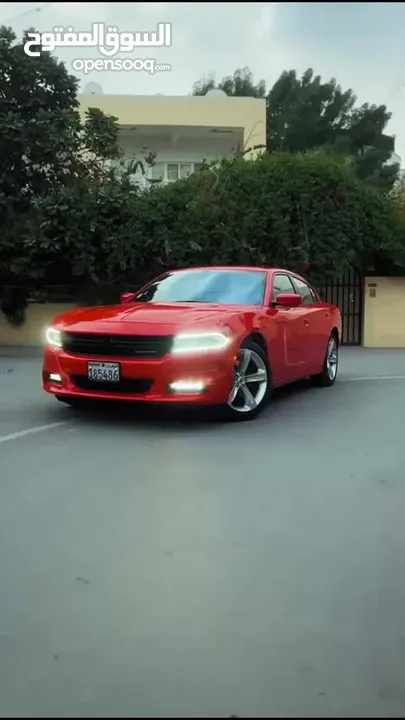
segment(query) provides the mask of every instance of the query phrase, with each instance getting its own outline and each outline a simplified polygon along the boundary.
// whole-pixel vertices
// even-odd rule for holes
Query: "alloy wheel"
[[[327,351],[326,364],[327,372],[330,380],[334,380],[336,376],[338,367],[338,348],[336,338],[332,337],[329,342]]]
[[[266,395],[268,384],[268,372],[265,363],[258,353],[251,349],[247,348],[242,348],[239,353],[236,365],[234,370],[233,385],[228,400],[228,406],[234,411],[240,413],[248,413],[254,411],[262,402]]]

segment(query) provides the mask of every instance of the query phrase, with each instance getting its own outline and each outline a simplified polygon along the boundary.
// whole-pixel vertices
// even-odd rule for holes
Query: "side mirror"
[[[281,293],[277,295],[276,300],[273,304],[277,306],[284,307],[292,308],[301,306],[302,302],[302,296],[298,294],[294,293]]]
[[[123,293],[120,298],[121,304],[127,304],[127,303],[131,302],[134,297],[134,293]]]

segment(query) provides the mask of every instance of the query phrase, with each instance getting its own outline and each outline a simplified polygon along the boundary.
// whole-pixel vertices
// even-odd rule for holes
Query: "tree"
[[[230,96],[248,96],[266,98],[267,108],[267,149],[271,152],[305,152],[309,150],[316,150],[333,155],[346,155],[352,157],[357,176],[373,185],[390,190],[398,177],[398,165],[384,165],[394,149],[394,140],[383,133],[391,117],[386,107],[366,104],[356,108],[356,97],[351,89],[343,91],[334,78],[327,82],[322,82],[321,77],[309,69],[299,79],[295,70],[283,72],[267,94],[264,80],[255,85],[252,75],[248,69],[235,71],[234,76],[225,78],[216,85],[213,77],[201,81],[194,86],[193,94],[205,94],[206,90],[215,87],[221,88]]]
[[[194,84],[192,94],[201,96],[206,94],[209,90],[216,89],[222,89],[228,96],[265,98],[266,92],[266,85],[264,80],[260,80],[256,86],[253,81],[253,76],[251,72],[247,67],[242,69],[237,69],[232,76],[224,77],[220,83],[216,84],[214,75],[212,74],[202,78],[202,79]]]
[[[78,80],[68,73],[65,65],[44,51],[37,57],[28,57],[23,50],[27,35],[18,43],[12,28],[0,27],[0,269],[15,275],[19,273],[24,257],[29,261],[30,253],[27,247],[24,255],[26,229],[33,220],[33,214],[40,200],[61,189],[74,185],[83,176],[87,181],[101,179],[107,171],[105,160],[119,157],[117,118],[105,115],[97,108],[89,109],[84,120],[80,116],[77,96]],[[29,240],[35,244],[35,237]]]
[[[299,80],[295,71],[283,72],[267,95],[268,150],[275,151],[300,152],[317,149],[334,155],[339,154],[352,156],[358,177],[375,185],[390,189],[396,180],[399,168],[395,165],[387,166],[385,164],[394,148],[394,141],[384,134],[384,130],[391,117],[385,106],[364,104],[360,107],[355,107],[356,97],[351,89],[343,91],[334,78],[323,84],[320,76],[314,76],[312,69],[308,69]]]
[[[11,28],[0,27],[0,199],[6,197],[8,202],[14,199],[20,202],[42,194],[59,182],[65,184],[75,178],[78,172],[91,169],[93,173],[98,169],[95,165],[100,159],[103,168],[105,159],[118,157],[118,126],[114,117],[105,115],[97,109],[89,109],[84,123],[81,119],[77,96],[78,80],[67,72],[66,67],[49,53],[42,51],[39,57],[28,57],[24,51],[25,35],[21,42],[16,42],[16,37]]]

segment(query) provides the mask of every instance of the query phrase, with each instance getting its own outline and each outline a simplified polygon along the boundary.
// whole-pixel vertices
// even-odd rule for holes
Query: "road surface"
[[[405,351],[342,350],[340,379],[332,389],[312,389],[305,385],[278,392],[262,417],[253,422],[229,425],[209,422],[203,418],[137,411],[78,414],[41,392],[39,359],[0,356],[0,716],[51,717],[312,717],[402,717],[405,707]]]

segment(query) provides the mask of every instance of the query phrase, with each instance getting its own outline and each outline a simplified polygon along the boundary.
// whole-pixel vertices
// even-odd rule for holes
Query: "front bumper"
[[[45,348],[42,374],[43,388],[46,392],[63,397],[121,400],[138,402],[206,404],[223,404],[227,402],[232,385],[233,369],[236,357],[234,348],[205,354],[200,353],[184,356],[167,355],[160,359],[135,359],[108,357],[71,355],[59,348],[48,346]],[[116,362],[120,364],[121,376],[120,383],[100,383],[88,381],[88,362]],[[172,383],[192,381],[204,384],[200,392],[174,391],[169,388]],[[50,376],[60,376],[59,382]]]

